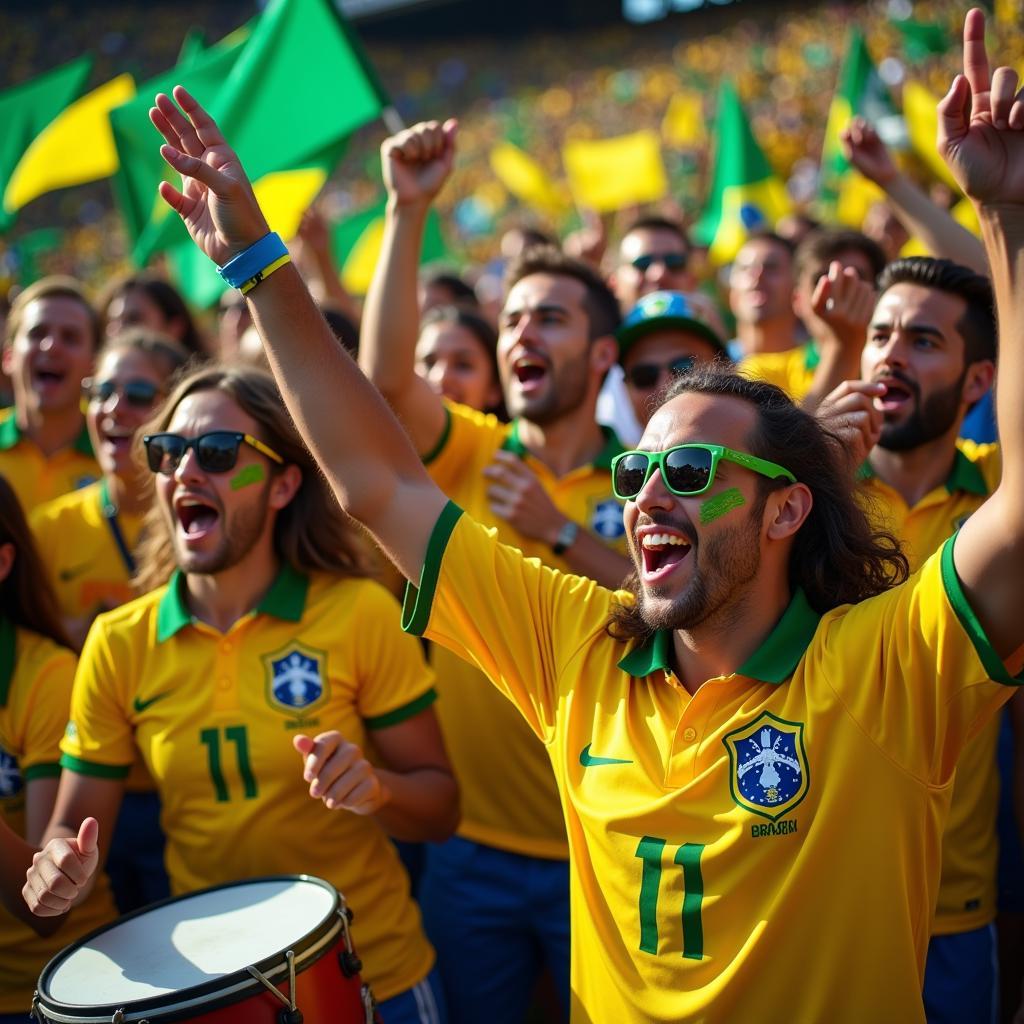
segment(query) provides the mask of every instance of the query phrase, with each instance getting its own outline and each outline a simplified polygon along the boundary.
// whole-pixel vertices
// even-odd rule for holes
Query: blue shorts
[[[112,837],[106,865],[116,906],[120,914],[125,914],[170,896],[170,887],[164,861],[165,838],[160,825],[160,801],[156,791],[142,792],[125,792]]]
[[[930,939],[925,970],[924,999],[927,1024],[997,1024],[999,1017],[999,972],[996,933],[994,923],[981,928],[965,932],[934,936]]]
[[[1015,738],[1008,711],[1004,709],[1002,713],[998,746],[998,758],[1000,777],[1000,799],[997,823],[999,844],[998,879],[998,910],[1005,913],[1024,913],[1024,853],[1014,805],[1014,750]]]
[[[446,1009],[444,995],[438,970],[436,965],[423,980],[405,991],[379,1003],[377,1009],[382,1024],[447,1024],[449,1018]]]
[[[428,846],[426,870],[421,881],[420,902],[427,933],[437,952],[439,968],[452,1024],[523,1024],[537,980],[545,966],[550,970],[566,1018],[569,1004],[569,862],[515,854],[456,836],[443,844]]]

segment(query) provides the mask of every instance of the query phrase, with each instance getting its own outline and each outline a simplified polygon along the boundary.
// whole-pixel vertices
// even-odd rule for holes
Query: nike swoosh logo
[[[134,709],[136,713],[141,713],[154,704],[170,694],[171,690],[166,692],[159,694],[154,697],[144,701],[139,699],[136,695],[134,699]]]
[[[63,582],[69,582],[87,570],[92,566],[90,562],[60,570],[59,574],[59,579]]]
[[[619,764],[631,764],[634,763],[630,760],[590,755],[591,744],[587,744],[581,751],[579,757],[580,764],[584,767]]]

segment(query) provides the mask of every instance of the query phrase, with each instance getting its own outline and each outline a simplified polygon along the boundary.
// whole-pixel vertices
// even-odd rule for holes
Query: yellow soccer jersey
[[[168,585],[97,618],[85,644],[73,692],[71,718],[62,744],[64,769],[104,777],[125,777],[138,747],[161,795],[168,872],[175,893],[259,875],[306,872],[330,880],[344,895],[355,914],[354,937],[376,995],[384,1000],[423,979],[434,959],[393,844],[374,819],[329,809],[309,796],[292,735],[334,729],[372,753],[373,731],[397,724],[428,707],[434,700],[433,680],[417,641],[401,636],[398,602],[374,581],[302,576],[286,566],[255,612],[243,617],[225,635],[192,618],[183,602],[183,578],[176,574]]]
[[[809,392],[813,382],[814,372],[820,361],[818,349],[812,340],[802,345],[780,352],[755,354],[747,357],[739,364],[738,372],[747,377],[762,380],[779,386],[796,402],[800,402]]]
[[[100,473],[84,424],[81,433],[73,445],[48,457],[28,438],[19,430],[13,410],[5,410],[0,415],[0,473],[10,482],[27,516],[37,506],[98,480]]]
[[[573,1024],[740,1021],[749,1018],[860,1024],[866,1021],[923,1022],[921,983],[938,880],[941,837],[956,761],[967,739],[1011,694],[1010,679],[969,608],[953,566],[951,541],[906,584],[866,602],[816,615],[799,592],[765,642],[734,675],[705,681],[692,697],[670,671],[671,633],[659,632],[647,643],[615,641],[605,630],[610,610],[624,597],[528,560],[449,503],[433,531],[419,588],[407,593],[404,624],[472,659],[510,698],[546,745],[565,809],[570,850]]]
[[[44,637],[11,624],[9,620],[0,617],[0,815],[15,832],[24,836],[26,785],[35,779],[59,776],[59,743],[66,724],[76,661],[73,653]],[[28,1013],[41,969],[62,948],[117,916],[105,874],[100,873],[87,900],[72,912],[55,935],[43,939],[0,907],[0,1014]]]
[[[999,796],[999,778],[996,756],[999,731],[998,716],[991,719],[965,747],[958,765],[949,815],[943,838],[941,876],[933,934],[950,934],[979,928],[996,919],[998,840],[996,824]],[[902,541],[914,571],[979,507],[998,484],[1001,466],[998,444],[982,445],[960,440],[953,469],[945,484],[926,495],[910,509],[899,494],[865,469],[865,492],[870,497],[869,510],[878,523]]]
[[[114,608],[134,598],[128,563],[119,546],[114,523],[129,553],[135,548],[142,526],[142,518],[121,513],[114,514],[104,482],[99,481],[33,509],[30,520],[39,551],[55,589],[62,616],[76,618]]]
[[[433,648],[430,655],[443,699],[438,703],[438,713],[461,790],[462,821],[458,833],[468,839],[527,856],[564,858],[568,855],[563,814],[545,750],[511,705],[483,681],[477,669],[442,646]],[[560,478],[528,453],[519,440],[517,426],[459,405],[450,404],[447,430],[439,446],[424,459],[434,480],[446,494],[480,520],[496,527],[502,540],[555,567],[566,569],[566,563],[545,544],[525,537],[491,512],[486,493],[489,481],[482,474],[500,448],[520,455],[538,476],[546,492],[562,512],[626,554],[622,507],[611,492],[610,460],[622,448],[610,432],[607,446],[592,466],[582,467]]]

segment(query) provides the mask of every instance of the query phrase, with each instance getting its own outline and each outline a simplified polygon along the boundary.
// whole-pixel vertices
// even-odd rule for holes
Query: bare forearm
[[[860,379],[860,347],[852,344],[842,344],[831,340],[820,343],[819,354],[819,361],[814,373],[811,388],[800,404],[809,413],[815,413],[822,401],[845,381]]]
[[[428,206],[399,206],[392,201],[388,205],[380,255],[364,306],[360,344],[360,363],[367,376],[390,401],[400,398],[415,381],[415,351],[419,329],[417,282],[419,258]]]
[[[574,543],[566,550],[563,556],[570,569],[574,574],[591,578],[607,589],[619,589],[632,568],[629,559],[610,548],[588,531],[581,528]]]
[[[984,247],[979,239],[955,220],[948,212],[937,205],[919,188],[904,175],[899,174],[884,186],[895,213],[906,229],[920,240],[934,257],[947,258],[987,276],[989,270]]]
[[[35,915],[30,911],[21,894],[25,881],[26,872],[31,864],[36,848],[27,843],[0,821],[0,901],[6,910],[41,935],[51,935],[59,926],[61,918],[46,918]]]
[[[449,772],[436,768],[422,768],[410,772],[398,773],[381,769],[377,771],[377,776],[389,795],[387,803],[374,815],[392,837],[407,841],[443,841],[453,834],[459,819],[458,789],[454,779]]]

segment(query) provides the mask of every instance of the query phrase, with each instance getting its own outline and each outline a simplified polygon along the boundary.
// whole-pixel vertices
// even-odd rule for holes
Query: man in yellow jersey
[[[96,480],[100,476],[81,411],[81,383],[90,371],[97,347],[98,331],[96,314],[77,282],[71,278],[47,277],[26,288],[16,299],[7,320],[3,359],[3,370],[11,379],[15,406],[0,416],[0,472],[10,481],[27,515],[38,505]]]
[[[991,283],[970,269],[948,261],[914,256],[890,263],[879,278],[879,295],[861,360],[861,379],[886,388],[882,397],[863,396],[861,403],[873,401],[881,413],[881,436],[861,471],[868,510],[884,528],[900,539],[913,571],[920,567],[985,501],[1000,483],[999,447],[958,440],[966,413],[988,391],[995,375],[996,334]],[[968,744],[959,761],[949,817],[943,837],[940,887],[925,976],[924,997],[929,1024],[984,1024],[998,1017],[998,961],[995,930],[999,782],[996,755],[1000,719],[992,718]],[[858,393],[854,383],[848,387],[850,399]],[[846,400],[842,389],[836,402]]]
[[[796,284],[792,297],[793,309],[811,336],[806,342],[783,351],[750,355],[741,363],[740,370],[744,375],[774,383],[811,410],[842,380],[855,377],[859,370],[859,356],[864,334],[874,303],[874,281],[885,266],[885,256],[878,244],[860,232],[846,229],[820,230],[810,233],[798,247],[795,258]]]
[[[506,407],[514,418],[511,424],[440,398],[415,371],[417,265],[422,227],[430,203],[446,180],[454,154],[455,125],[421,124],[384,142],[382,160],[389,199],[382,253],[364,308],[360,355],[362,365],[401,419],[437,485],[483,521],[496,527],[502,540],[558,568],[590,575],[614,587],[627,573],[621,509],[611,490],[609,464],[620,448],[613,434],[595,423],[596,399],[604,374],[616,358],[617,301],[595,271],[547,247],[529,249],[509,267],[497,352]],[[567,1009],[569,981],[568,853],[562,812],[545,748],[507,701],[483,680],[479,670],[441,646],[433,646],[430,655],[441,692],[438,713],[462,793],[462,821],[456,839],[428,850],[419,895],[429,936],[436,945],[453,1022],[521,1022],[541,966],[548,964]]]
[[[139,751],[161,797],[168,874],[176,894],[257,875],[305,872],[324,877],[343,892],[357,917],[356,942],[385,1019],[410,1024],[432,1024],[444,1006],[433,955],[388,831],[405,839],[447,839],[457,820],[457,794],[432,710],[433,679],[417,642],[400,634],[398,601],[366,575],[360,538],[338,510],[289,419],[271,377],[260,370],[214,367],[197,371],[181,381],[162,406],[145,446],[157,493],[139,558],[141,585],[161,583],[145,596],[97,617],[81,654],[62,751],[63,775],[48,836],[65,839],[82,806],[103,824],[114,821],[130,766]],[[330,761],[326,773],[308,770],[307,789],[300,754]],[[100,831],[101,849],[110,843],[109,829]]]
[[[998,403],[1005,462],[999,487],[951,540],[902,586],[907,564],[892,540],[873,532],[829,436],[771,385],[711,370],[681,377],[646,429],[640,451],[623,454],[613,470],[635,567],[631,598],[526,559],[452,504],[430,479],[396,419],[335,343],[296,271],[286,265],[255,272],[248,299],[291,411],[345,510],[366,525],[417,588],[408,599],[407,626],[472,658],[514,703],[548,747],[568,824],[573,895],[573,1016],[577,1022],[734,1021],[750,1015],[805,1021],[921,1021],[923,969],[938,878],[940,840],[957,759],[968,738],[1011,695],[1024,636],[1024,314],[1018,277],[1024,252],[1024,101],[1015,102],[1017,74],[1002,67],[990,81],[980,10],[965,19],[965,69],[940,105],[940,149],[980,214],[1004,326]],[[160,95],[151,116],[165,138],[164,157],[183,177],[183,191],[164,181],[159,188],[205,253],[219,265],[266,250],[267,225],[243,170],[213,120],[179,87],[174,100]]]

